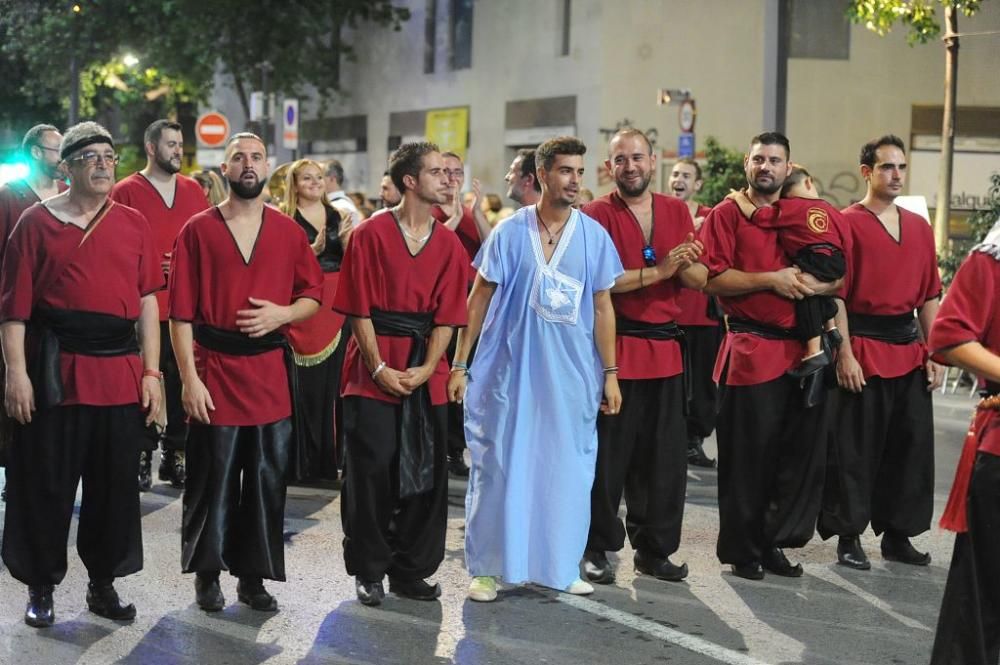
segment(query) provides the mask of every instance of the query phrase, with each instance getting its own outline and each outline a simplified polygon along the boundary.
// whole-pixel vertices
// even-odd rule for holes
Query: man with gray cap
[[[29,586],[29,598],[24,619],[29,626],[44,627],[54,623],[53,588],[66,576],[68,538],[78,482],[84,482],[76,547],[91,577],[86,598],[90,611],[113,620],[133,620],[136,607],[121,604],[112,581],[142,569],[142,548],[134,443],[151,423],[160,403],[158,307],[154,292],[165,285],[149,224],[142,214],[109,199],[118,160],[110,133],[95,122],[83,122],[68,129],[60,144],[61,169],[71,183],[68,191],[32,206],[24,213],[9,240],[0,277],[0,334],[7,364],[6,413],[18,422],[9,458],[10,474],[2,556],[12,576]]]

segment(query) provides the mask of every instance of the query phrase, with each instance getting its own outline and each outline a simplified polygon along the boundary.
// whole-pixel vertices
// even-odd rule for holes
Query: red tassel
[[[968,491],[979,442],[979,433],[988,418],[992,417],[996,413],[991,410],[977,410],[973,416],[973,420],[964,442],[962,452],[957,466],[954,480],[944,512],[939,523],[942,528],[959,533],[967,532],[967,505]]]

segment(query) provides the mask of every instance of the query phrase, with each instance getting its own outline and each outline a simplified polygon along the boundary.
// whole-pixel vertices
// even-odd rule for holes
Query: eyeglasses
[[[99,161],[105,164],[118,165],[120,157],[112,152],[100,153],[88,151],[66,160],[77,165],[96,166]]]
[[[444,174],[450,178],[452,177],[456,177],[464,176],[464,170],[460,169],[448,170],[450,169],[444,169]]]
[[[59,149],[58,147],[54,148],[50,147],[40,144],[34,144],[34,146],[38,147],[43,150],[59,153]]]

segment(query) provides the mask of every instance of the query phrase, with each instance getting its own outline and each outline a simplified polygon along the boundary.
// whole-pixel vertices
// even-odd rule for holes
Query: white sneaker
[[[565,592],[574,595],[589,595],[595,592],[594,586],[583,580],[578,578],[578,579],[571,583],[565,590]]]
[[[478,602],[491,602],[497,599],[497,587],[496,580],[490,576],[474,577],[469,587],[468,594],[468,599]]]

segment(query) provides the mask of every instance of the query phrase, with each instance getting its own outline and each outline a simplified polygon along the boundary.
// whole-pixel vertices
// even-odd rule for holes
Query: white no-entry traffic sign
[[[201,115],[196,122],[195,129],[198,145],[211,148],[223,146],[230,135],[230,126],[226,117],[222,114],[215,111],[211,111]]]

